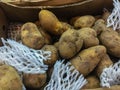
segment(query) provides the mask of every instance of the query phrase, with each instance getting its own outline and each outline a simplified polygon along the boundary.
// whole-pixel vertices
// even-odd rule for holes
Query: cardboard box
[[[103,10],[103,8],[111,9],[113,8],[112,1],[113,0],[74,0],[76,1],[75,3],[71,2],[67,2],[67,4],[64,3],[66,2],[61,3],[57,3],[55,6],[55,2],[53,3],[50,2],[39,3],[34,2],[33,6],[31,3],[24,2],[26,3],[17,3],[19,2],[10,3],[0,2],[0,30],[2,30],[6,32],[4,28],[8,26],[9,21],[15,22],[13,21],[23,22],[30,21],[34,21],[38,20],[38,12],[42,9],[46,9],[50,10],[58,16],[56,17],[63,18],[70,18],[74,16],[80,15],[84,15],[88,14],[97,15],[101,14]],[[120,90],[120,86],[114,86],[110,88],[106,88],[90,89],[83,89],[86,90]],[[46,6],[47,3],[50,6]],[[41,6],[37,5],[40,4]],[[73,0],[69,0],[71,1]]]

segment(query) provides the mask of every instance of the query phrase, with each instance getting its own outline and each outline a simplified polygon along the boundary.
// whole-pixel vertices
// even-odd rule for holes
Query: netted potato
[[[62,22],[61,24],[61,20],[60,22],[57,17],[56,18],[55,14],[50,11],[46,10],[41,10],[39,13],[39,20],[42,28],[47,31],[51,33],[52,34],[57,35],[61,35],[64,31],[66,29],[62,29],[64,28],[64,24]]]
[[[102,19],[106,21],[104,22],[107,23],[107,19],[110,15],[111,13],[106,9],[104,9],[104,12],[102,16]]]
[[[39,31],[37,27],[34,23],[28,22],[29,23],[25,23],[21,28],[21,39],[23,43],[24,44],[29,47],[31,48],[38,49],[39,49],[45,44],[45,40],[43,36]]]
[[[97,66],[95,71],[96,71],[98,78],[100,76],[103,71],[103,69],[108,67],[113,64],[112,60],[110,58],[107,54],[105,54]]]
[[[40,88],[46,83],[47,75],[46,73],[42,74],[23,74],[23,82],[26,87],[32,89],[32,90],[35,89],[39,89]],[[16,90],[17,90],[17,89],[16,88]]]
[[[107,48],[107,52],[111,55],[115,57],[120,57],[120,48],[119,50],[120,46],[120,37],[116,31],[112,30],[106,30],[104,31],[100,34],[99,39],[102,45],[103,45]]]
[[[79,35],[83,40],[83,44],[84,48],[88,48],[94,46],[99,45],[99,41],[97,37],[97,35],[94,29],[90,28],[83,28],[78,30]]]
[[[104,46],[100,45],[96,46],[95,46],[82,50],[83,51],[79,51],[81,52],[77,54],[79,55],[77,55],[70,60],[71,64],[82,74],[85,76],[88,75],[92,70],[93,72],[93,70],[97,65],[103,56],[105,53],[106,55],[106,48]]]
[[[84,15],[86,16],[82,16],[76,19],[74,23],[74,27],[77,28],[90,27],[92,27],[95,21],[95,18],[93,16],[89,15]]]
[[[44,63],[50,66],[52,66],[58,59],[58,52],[57,48],[53,45],[44,45],[42,48],[42,50],[46,51],[50,51],[51,53],[50,59],[44,61]]]
[[[12,67],[7,65],[0,65],[0,90],[22,90],[22,85],[23,87],[22,81],[19,75],[16,70]]]
[[[86,78],[88,82],[85,86],[84,85],[82,89],[90,89],[99,88],[100,86],[100,82],[98,78],[99,77],[97,77],[94,75],[90,75],[86,77]]]
[[[72,29],[68,29],[70,30],[65,31],[60,38],[59,41],[58,49],[61,57],[67,59],[72,57],[77,53],[79,52],[82,47],[83,43],[83,41],[79,35],[76,30]]]

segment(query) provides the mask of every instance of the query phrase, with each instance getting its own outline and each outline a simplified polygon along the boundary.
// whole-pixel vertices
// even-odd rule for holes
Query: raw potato
[[[52,66],[58,59],[58,52],[57,48],[53,45],[43,45],[45,46],[41,49],[45,51],[50,51],[51,53],[50,59],[44,61],[44,63],[50,66]]]
[[[78,30],[79,35],[83,40],[83,46],[84,48],[88,48],[94,46],[99,45],[99,41],[97,37],[97,35],[94,29],[90,28],[83,28]]]
[[[108,10],[104,10],[104,12],[102,16],[102,19],[105,20],[106,24],[107,23],[107,19],[110,15],[111,14]]]
[[[88,82],[85,86],[84,85],[82,89],[90,89],[99,88],[100,86],[100,82],[98,78],[94,75],[89,75],[91,76],[87,76],[86,78]]]
[[[89,15],[84,15],[86,16],[82,16],[75,20],[74,25],[75,28],[79,28],[88,27],[92,27],[95,21],[95,18],[93,16]]]
[[[40,88],[46,83],[47,75],[46,73],[42,74],[23,74],[23,82],[24,84],[27,88],[36,89]]]
[[[104,46],[100,45],[92,47],[91,47],[87,49],[82,50],[77,56],[73,57],[70,61],[73,66],[82,74],[85,76],[88,75],[92,70],[93,72],[93,70],[97,65],[103,56],[105,53],[106,55],[106,48]]]
[[[83,44],[83,41],[76,30],[72,29],[70,29],[68,30],[62,34],[62,35],[59,40],[59,42],[58,49],[61,57],[65,59],[71,58],[72,57],[78,53],[81,49]]]
[[[112,30],[108,30],[104,31],[100,34],[99,39],[102,45],[103,45],[107,48],[107,52],[111,55],[115,57],[118,57],[119,59],[120,55],[120,37],[116,31]]]
[[[113,64],[112,60],[110,58],[107,54],[105,54],[97,66],[95,71],[96,71],[98,77],[100,77],[100,76],[103,71],[103,69],[108,67]]]
[[[29,22],[27,23],[26,23],[22,26],[21,31],[21,39],[23,43],[24,44],[29,47],[32,48],[36,49],[40,49],[45,43],[45,40],[41,33],[39,31],[37,27],[34,23]]]
[[[62,24],[58,19],[51,11],[45,10],[41,10],[39,13],[39,18],[41,26],[43,29],[51,33],[52,34],[57,35],[61,35],[63,31],[61,31],[63,26],[62,25]]]
[[[12,67],[7,65],[0,65],[0,90],[22,90],[22,85],[23,87],[22,81],[19,75],[16,70]]]

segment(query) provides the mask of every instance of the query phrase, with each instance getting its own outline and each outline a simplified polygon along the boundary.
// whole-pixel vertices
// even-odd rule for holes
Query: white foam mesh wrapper
[[[113,0],[114,9],[113,10],[110,16],[108,17],[107,22],[107,27],[108,27],[112,26],[114,30],[119,29],[120,29],[120,4],[119,0]]]
[[[24,45],[13,40],[7,39],[9,40],[6,40],[2,39],[3,45],[5,46],[0,47],[0,62],[3,63],[10,65],[16,68],[20,74],[21,72],[25,73],[29,73],[34,74],[41,73],[45,73],[48,68],[48,66],[46,65],[44,65],[43,61],[46,60],[48,60],[51,54],[51,52],[49,51],[36,50],[28,48],[29,47],[25,46]]]
[[[120,61],[118,61],[118,62],[111,66],[107,68],[105,68],[101,74],[100,79],[102,88],[103,87],[109,87],[115,85],[119,85],[120,83]]]
[[[85,78],[76,70],[75,69],[72,65],[71,67],[71,63],[69,62],[65,64],[64,63],[63,64],[64,60],[62,61],[57,61],[54,66],[54,69],[52,74],[51,79],[48,84],[44,89],[45,90],[80,90],[87,82]]]

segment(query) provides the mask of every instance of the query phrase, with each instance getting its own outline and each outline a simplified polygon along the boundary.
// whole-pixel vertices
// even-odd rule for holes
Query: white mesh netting
[[[101,85],[103,87],[109,87],[113,85],[119,85],[120,83],[120,61],[119,61],[113,65],[109,67],[104,69],[100,77]]]
[[[46,65],[44,65],[43,60],[48,60],[51,54],[51,52],[49,51],[37,50],[31,49],[26,46],[24,46],[24,45],[13,40],[7,39],[9,40],[4,40],[2,37],[2,41],[4,46],[0,47],[0,62],[3,63],[10,65],[16,68],[20,74],[21,72],[34,74],[41,73],[45,73],[48,68],[48,66]]]
[[[52,74],[51,79],[48,84],[44,89],[45,90],[79,90],[87,83],[86,79],[84,79],[83,75],[79,75],[81,74],[76,70],[75,69],[72,65],[71,67],[71,63],[69,62],[65,64],[64,63],[63,64],[64,60],[62,61],[57,61],[54,66],[54,69]]]
[[[119,0],[113,0],[114,9],[113,10],[110,16],[108,17],[107,22],[107,27],[108,27],[112,26],[114,30],[119,29],[120,29],[120,4]]]

